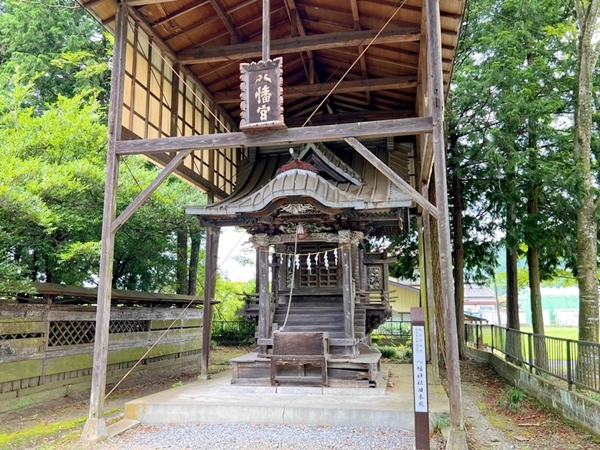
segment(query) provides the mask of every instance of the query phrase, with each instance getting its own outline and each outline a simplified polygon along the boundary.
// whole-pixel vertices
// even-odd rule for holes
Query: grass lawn
[[[574,327],[556,326],[546,326],[544,331],[546,336],[566,339],[577,340],[578,338],[578,327]],[[521,331],[525,332],[532,333],[533,331],[532,327],[528,325],[529,326],[522,326]]]
[[[567,347],[566,342],[560,339],[567,339],[573,341],[578,341],[578,327],[550,326],[545,326],[546,348],[550,359],[559,360],[567,360]],[[494,327],[494,337],[492,342],[491,326],[482,326],[481,332],[484,344],[490,346],[493,341],[494,347],[503,349],[505,345],[505,333],[503,328]],[[526,362],[529,357],[529,347],[535,345],[534,341],[529,342],[529,335],[524,333],[533,333],[532,326],[523,326],[520,331],[524,334],[520,334],[521,346],[521,354]],[[579,347],[575,344],[571,344],[571,359],[577,358]]]

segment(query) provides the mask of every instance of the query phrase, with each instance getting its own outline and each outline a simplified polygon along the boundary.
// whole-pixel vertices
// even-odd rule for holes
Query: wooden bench
[[[271,356],[270,377],[271,386],[278,386],[280,381],[294,381],[304,383],[306,382],[319,381],[321,386],[328,386],[327,363],[329,356],[329,340],[327,332],[287,332],[273,331],[273,352]],[[296,377],[286,377],[277,375],[277,367],[281,365],[294,365],[301,369],[301,373]],[[305,373],[305,366],[308,364],[321,366],[321,373],[320,380],[316,377],[308,377]]]

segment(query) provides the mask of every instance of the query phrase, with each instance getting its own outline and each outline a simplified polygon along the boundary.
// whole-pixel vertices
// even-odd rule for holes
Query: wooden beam
[[[87,8],[85,9],[91,8],[105,0],[91,0],[85,3],[81,3],[82,7]]]
[[[376,90],[389,90],[413,88],[417,87],[417,76],[397,76],[396,77],[372,79],[365,79],[350,81],[344,81],[339,83],[333,94],[361,92],[368,92]],[[284,99],[292,99],[306,97],[325,96],[337,85],[336,81],[327,83],[284,87]],[[218,104],[235,103],[240,103],[240,89],[235,90],[215,92],[215,100]]]
[[[354,31],[361,31],[360,19],[357,0],[350,0],[351,7],[354,26]],[[364,55],[360,59],[360,63],[362,74],[362,79],[368,79],[368,73],[366,61],[366,56]],[[371,95],[369,91],[365,91],[366,100],[369,105],[371,105]],[[361,55],[364,50],[364,45],[362,44],[358,46],[358,54]]]
[[[209,379],[208,371],[212,330],[213,312],[213,307],[212,302],[215,295],[216,279],[218,256],[218,251],[220,231],[219,227],[209,226],[206,230],[206,248],[205,271],[204,287],[203,310],[203,319],[201,371],[200,379]]]
[[[414,117],[414,109],[396,109],[387,111],[363,111],[314,115],[309,122],[311,126],[322,125],[339,124],[370,121],[387,120]],[[299,117],[292,117],[286,118],[286,125],[290,127],[301,127],[309,116],[301,116]]]
[[[270,33],[270,0],[262,0],[262,61],[268,61],[270,58],[270,46],[271,42]]]
[[[116,9],[116,22],[109,108],[106,176],[101,237],[101,248],[96,315],[96,324],[94,346],[89,415],[80,438],[85,441],[96,442],[106,439],[108,435],[104,414],[104,410],[109,333],[115,234],[110,227],[116,216],[119,166],[119,158],[116,152],[116,145],[121,137],[122,112],[125,72],[126,42],[128,19],[128,5],[119,2]]]
[[[438,211],[435,205],[431,204],[428,200],[417,191],[407,182],[403,179],[360,142],[352,136],[344,140],[386,177],[419,205],[426,209],[436,218],[438,217]]]
[[[291,145],[314,142],[328,142],[341,140],[346,137],[373,138],[393,136],[414,135],[432,132],[432,118],[424,117],[359,123],[317,126],[301,128],[293,128],[269,132],[253,133],[246,133],[238,132],[163,138],[123,141],[117,142],[117,155],[162,153],[170,151],[178,151],[189,148],[198,149],[207,149]]]
[[[185,14],[189,14],[193,10],[203,6],[209,3],[209,0],[204,0],[204,1],[188,6],[173,13],[163,18],[151,23],[152,27],[160,26],[171,20],[175,19]]]
[[[229,196],[229,194],[203,177],[192,169],[184,165],[180,165],[175,171],[175,174],[189,183],[202,189],[209,193],[213,194],[218,200],[223,199]],[[167,164],[171,161],[172,157],[164,153],[153,153],[146,156],[148,158],[163,166]]]
[[[214,9],[216,13],[232,37],[233,41],[236,43],[242,42],[243,40],[241,35],[237,29],[231,21],[221,5],[219,0],[209,0]]]
[[[297,8],[295,0],[284,0],[284,3],[287,10],[291,26],[292,36],[293,38],[297,34],[303,37],[307,35],[304,25]],[[308,83],[313,84],[316,80],[318,83],[318,78],[316,74],[314,56],[312,50],[305,50],[309,61],[308,67],[303,63],[306,72]]]
[[[271,54],[279,55],[324,49],[346,47],[352,47],[367,43],[376,36],[379,30],[366,30],[340,33],[329,33],[296,37],[271,41]],[[262,53],[261,42],[249,42],[251,43],[229,45],[210,48],[201,48],[191,49],[178,53],[178,61],[184,65],[225,61],[235,59],[247,59],[261,57]],[[379,36],[374,44],[420,41],[420,33],[418,27],[397,27],[384,30]]]
[[[124,0],[122,1],[131,7],[136,7],[150,5],[161,3],[168,3],[173,2],[179,0]]]
[[[192,151],[191,148],[178,153],[164,168],[158,175],[126,208],[112,223],[111,231],[115,233],[155,191],[170,174],[172,174],[181,163]]]

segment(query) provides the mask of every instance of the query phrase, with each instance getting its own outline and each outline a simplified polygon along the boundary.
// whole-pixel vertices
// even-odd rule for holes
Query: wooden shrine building
[[[295,378],[316,378],[323,384],[350,383],[372,387],[377,382],[379,355],[369,347],[369,333],[390,314],[387,292],[387,262],[385,255],[365,251],[367,238],[395,236],[406,231],[410,215],[417,215],[426,250],[426,268],[430,264],[429,217],[437,219],[447,349],[446,353],[452,428],[463,429],[450,248],[443,125],[444,102],[448,91],[466,0],[78,0],[80,4],[115,35],[109,115],[109,136],[98,306],[90,413],[82,438],[95,441],[107,437],[103,414],[114,236],[121,226],[169,175],[174,174],[207,193],[210,204],[186,208],[207,228],[204,329],[204,344],[210,340],[219,227],[236,225],[247,229],[257,250],[257,292],[248,296],[243,315],[257,324],[258,352],[235,361],[232,383],[249,384],[289,382],[289,365],[305,367]],[[163,169],[159,175],[130,205],[116,205],[119,161],[130,155],[143,155]],[[207,374],[209,345],[203,345],[202,370]],[[433,291],[428,282],[428,305]],[[435,195],[428,188],[435,183]]]

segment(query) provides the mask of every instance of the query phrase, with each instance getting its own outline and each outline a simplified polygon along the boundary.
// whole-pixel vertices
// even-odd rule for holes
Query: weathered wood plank
[[[273,356],[284,355],[324,355],[328,353],[327,340],[328,336],[326,332],[273,332]]]
[[[441,26],[439,4],[437,0],[426,0],[427,27],[428,39],[428,56],[429,92],[431,100],[433,127],[432,138],[433,142],[436,197],[436,204],[439,211],[438,224],[440,263],[442,278],[442,295],[444,310],[444,327],[446,335],[446,364],[450,405],[450,417],[451,427],[455,430],[464,430],[461,384],[455,304],[454,299],[454,285],[452,269],[452,262],[446,169],[446,161],[444,131],[444,86],[442,60]]]
[[[84,354],[56,357],[50,357],[44,361],[44,374],[48,375],[65,372],[93,367],[93,356],[89,352]]]
[[[438,218],[438,209],[397,174],[391,170],[388,166],[356,139],[353,137],[349,137],[344,140],[350,145],[393,183],[397,185],[403,192],[424,208],[428,210],[433,217]]]
[[[379,30],[358,31],[329,33],[295,37],[271,41],[270,53],[274,55],[280,55],[325,49],[345,47],[352,47],[367,43],[376,36]],[[256,58],[262,56],[262,41],[242,44],[192,49],[186,50],[178,54],[179,62],[185,65]],[[389,43],[420,41],[420,33],[418,27],[396,27],[383,30],[373,45]]]
[[[384,78],[344,81],[340,83],[334,82],[308,85],[292,86],[286,87],[284,96],[286,100],[306,97],[325,96],[329,94],[330,90],[336,87],[334,94],[361,92],[369,92],[375,90],[388,90],[412,88],[417,87],[417,80],[415,75]],[[215,101],[219,104],[236,103],[240,102],[240,90],[233,90],[231,91],[223,91],[215,93]]]
[[[24,355],[29,355],[33,353],[41,352],[45,348],[46,338],[44,337],[35,338],[13,339],[0,341],[0,358],[9,356]]]
[[[36,360],[20,361],[2,364],[2,370],[0,370],[0,383],[3,383],[7,381],[18,380],[25,378],[30,378],[40,376],[42,373],[43,361],[40,359]]]
[[[239,147],[252,147],[301,144],[303,143],[340,141],[347,137],[364,138],[373,138],[393,136],[414,135],[432,132],[432,121],[430,117],[422,117],[344,124],[316,126],[257,133],[246,133],[239,132],[154,139],[143,139],[117,142],[116,146],[118,155],[161,153],[171,151],[177,151],[190,148],[199,149],[213,149]]]
[[[41,333],[45,333],[46,331],[47,323],[45,322],[21,321],[23,322],[14,321],[16,322],[4,322],[0,321],[0,335],[24,334]]]

